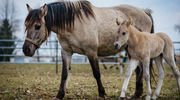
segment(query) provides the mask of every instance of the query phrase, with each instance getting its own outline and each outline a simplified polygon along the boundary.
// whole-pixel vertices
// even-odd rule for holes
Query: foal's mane
[[[79,0],[81,1],[60,1],[48,4],[47,3],[48,10],[47,15],[45,17],[46,26],[48,30],[52,30],[50,29],[53,25],[54,26],[58,27],[61,31],[63,31],[67,29],[69,30],[73,29],[74,25],[74,23],[76,16],[81,22],[83,19],[83,13],[89,20],[89,16],[90,17],[96,18],[95,17],[92,7],[92,5],[89,1],[83,0]],[[26,28],[26,30],[31,27],[34,22],[36,21],[40,21],[40,17],[39,19],[40,13],[40,9],[33,9],[28,15],[25,21],[26,24],[28,24]]]

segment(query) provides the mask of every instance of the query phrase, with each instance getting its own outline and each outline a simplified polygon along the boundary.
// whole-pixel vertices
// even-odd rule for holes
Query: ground
[[[51,100],[55,98],[59,88],[60,81],[61,65],[59,65],[59,72],[58,76],[55,72],[55,65],[45,64],[0,64],[0,100]],[[96,100],[98,97],[97,87],[95,79],[93,78],[92,71],[90,65],[72,65],[70,81],[69,80],[68,88],[66,92],[65,99],[72,100],[70,99],[77,100]],[[106,99],[109,100],[117,100],[120,94],[123,81],[124,73],[120,76],[119,70],[113,69],[104,70],[102,66],[100,66],[101,70],[102,81],[105,88],[107,94]],[[174,77],[170,69],[166,64],[166,74],[162,89],[158,100],[180,100],[180,97],[178,93],[178,89],[175,78]],[[134,93],[135,87],[135,73],[133,73],[133,75],[130,81],[127,92],[127,96],[131,98]],[[155,83],[153,83],[153,86],[152,91],[154,91]],[[142,100],[145,95],[145,89],[144,92],[142,99],[141,97]],[[176,65],[179,67],[180,69],[180,65]],[[145,84],[144,86],[144,90],[145,88]],[[157,77],[157,75],[154,76]]]

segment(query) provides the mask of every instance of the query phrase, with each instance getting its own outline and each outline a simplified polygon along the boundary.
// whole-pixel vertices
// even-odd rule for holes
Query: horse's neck
[[[129,33],[128,45],[129,47],[133,47],[137,45],[139,40],[138,35],[141,35],[139,34],[140,32],[138,30],[131,25],[131,26],[128,27]]]

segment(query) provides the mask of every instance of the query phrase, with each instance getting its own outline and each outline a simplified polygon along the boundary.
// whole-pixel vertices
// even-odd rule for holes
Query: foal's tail
[[[150,9],[144,9],[144,12],[148,15],[151,20],[152,24],[150,33],[153,34],[154,32],[154,21],[152,15],[152,10]],[[152,84],[152,78],[156,84],[157,83],[154,77],[155,72],[154,71],[153,64],[153,60],[151,58],[150,62],[150,66],[149,64],[150,68],[150,72],[151,80],[150,78]],[[151,86],[152,88],[152,85]]]

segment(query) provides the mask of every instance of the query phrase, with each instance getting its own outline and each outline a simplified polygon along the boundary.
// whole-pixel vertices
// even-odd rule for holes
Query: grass
[[[0,100],[43,100],[50,100],[55,98],[59,88],[60,80],[61,67],[59,67],[59,72],[58,76],[55,72],[55,65],[43,64],[0,64]],[[92,71],[90,65],[72,65],[71,73],[70,75],[70,79],[67,90],[66,91],[65,99],[71,100],[69,99],[78,100],[93,100],[97,99],[98,95],[97,87],[95,79],[93,78]],[[106,99],[111,100],[117,100],[120,94],[123,82],[124,72],[122,76],[119,74],[119,70],[113,69],[104,70],[102,66],[100,66],[101,70],[101,78],[107,94]],[[160,95],[158,100],[179,100],[180,98],[180,97],[178,93],[178,89],[175,78],[174,77],[169,67],[166,67],[166,74],[161,91]],[[127,96],[131,97],[134,93],[135,89],[135,74],[134,72],[131,78],[130,83],[128,87],[127,94]],[[156,90],[155,89],[155,83],[153,83],[153,86],[152,91]],[[145,83],[144,85],[144,93],[142,99],[141,97],[142,100],[145,95]],[[180,69],[180,65],[176,65],[179,67]]]

